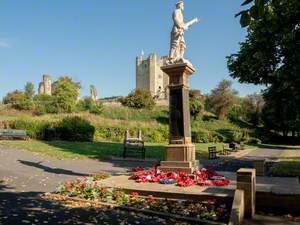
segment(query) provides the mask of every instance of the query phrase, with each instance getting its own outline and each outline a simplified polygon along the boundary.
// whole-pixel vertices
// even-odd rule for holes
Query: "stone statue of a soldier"
[[[183,1],[179,1],[176,5],[176,8],[172,15],[174,23],[173,28],[171,34],[171,41],[170,48],[168,64],[183,62],[187,62],[184,58],[184,54],[186,47],[186,45],[184,37],[184,32],[190,28],[193,24],[198,23],[198,19],[196,18],[187,23],[184,23],[183,12],[184,8],[184,4]]]

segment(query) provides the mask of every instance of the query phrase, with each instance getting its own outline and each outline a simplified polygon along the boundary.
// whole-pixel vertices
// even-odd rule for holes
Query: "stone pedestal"
[[[174,64],[161,67],[161,68],[169,77],[169,112],[170,110],[169,128],[170,132],[169,137],[169,145],[166,146],[165,153],[165,161],[161,162],[160,170],[165,171],[181,171],[189,173],[193,173],[198,167],[199,162],[195,158],[195,145],[192,144],[191,137],[190,111],[189,102],[189,76],[193,74],[195,70],[191,64],[187,63],[182,63],[180,64]]]
[[[242,168],[237,171],[237,189],[242,190],[244,191],[244,195],[245,213],[245,217],[251,218],[253,217],[255,213],[256,195],[256,171],[257,170],[253,169]]]

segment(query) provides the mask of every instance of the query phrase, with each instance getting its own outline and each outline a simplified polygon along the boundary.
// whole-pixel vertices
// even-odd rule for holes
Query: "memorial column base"
[[[161,161],[159,169],[164,172],[184,172],[190,174],[191,174],[199,168],[199,161],[195,159],[195,145],[191,144],[171,144],[166,146],[165,153],[165,161]]]

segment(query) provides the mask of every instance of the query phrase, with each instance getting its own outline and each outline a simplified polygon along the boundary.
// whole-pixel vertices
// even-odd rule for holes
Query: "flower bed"
[[[167,199],[155,198],[152,196],[144,197],[135,192],[129,194],[117,189],[101,187],[98,181],[107,177],[107,174],[99,173],[101,174],[96,174],[69,182],[67,182],[59,186],[57,193],[63,196],[70,197],[74,197],[86,200],[90,200],[96,202],[110,204],[117,206],[121,209],[130,210],[138,210],[141,212],[157,214],[161,216],[169,215],[169,217],[173,217],[177,214],[178,219],[186,218],[190,217],[197,220],[205,220],[228,223],[230,210],[228,205],[213,199],[205,201],[174,200]]]
[[[198,184],[204,186],[225,186],[229,185],[230,181],[223,176],[217,173],[211,168],[202,168],[201,170],[195,171],[193,175],[189,175],[183,172],[169,172],[167,173],[159,171],[160,170],[156,168],[145,171],[140,171],[133,174],[130,179],[132,179],[138,182],[151,182],[165,184],[172,184],[176,183],[179,186],[186,187]]]

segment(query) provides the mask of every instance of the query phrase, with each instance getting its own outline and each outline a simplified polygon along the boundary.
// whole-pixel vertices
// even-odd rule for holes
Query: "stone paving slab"
[[[167,185],[156,183],[139,183],[133,180],[130,180],[128,175],[123,175],[119,176],[113,176],[104,180],[100,182],[103,186],[117,188],[141,191],[160,192],[169,193],[173,193],[191,195],[213,195],[221,197],[233,197],[234,192],[227,188],[223,189],[224,188],[212,187],[207,187],[196,185],[188,187],[180,187],[173,184]]]
[[[109,178],[102,181],[101,184],[104,186],[125,189],[141,191],[173,193],[183,194],[198,195],[214,195],[220,197],[232,197],[233,193],[236,188],[236,174],[231,172],[225,172],[219,171],[219,173],[223,175],[230,180],[231,184],[227,186],[215,187],[207,187],[196,185],[189,187],[180,187],[173,184],[171,185],[166,185],[155,183],[138,183],[133,180],[129,180],[130,176],[126,175],[118,176],[113,176]],[[256,190],[259,192],[269,192],[279,194],[285,194],[300,195],[300,186],[299,182],[297,178],[291,178],[269,177],[257,177],[257,183]]]

